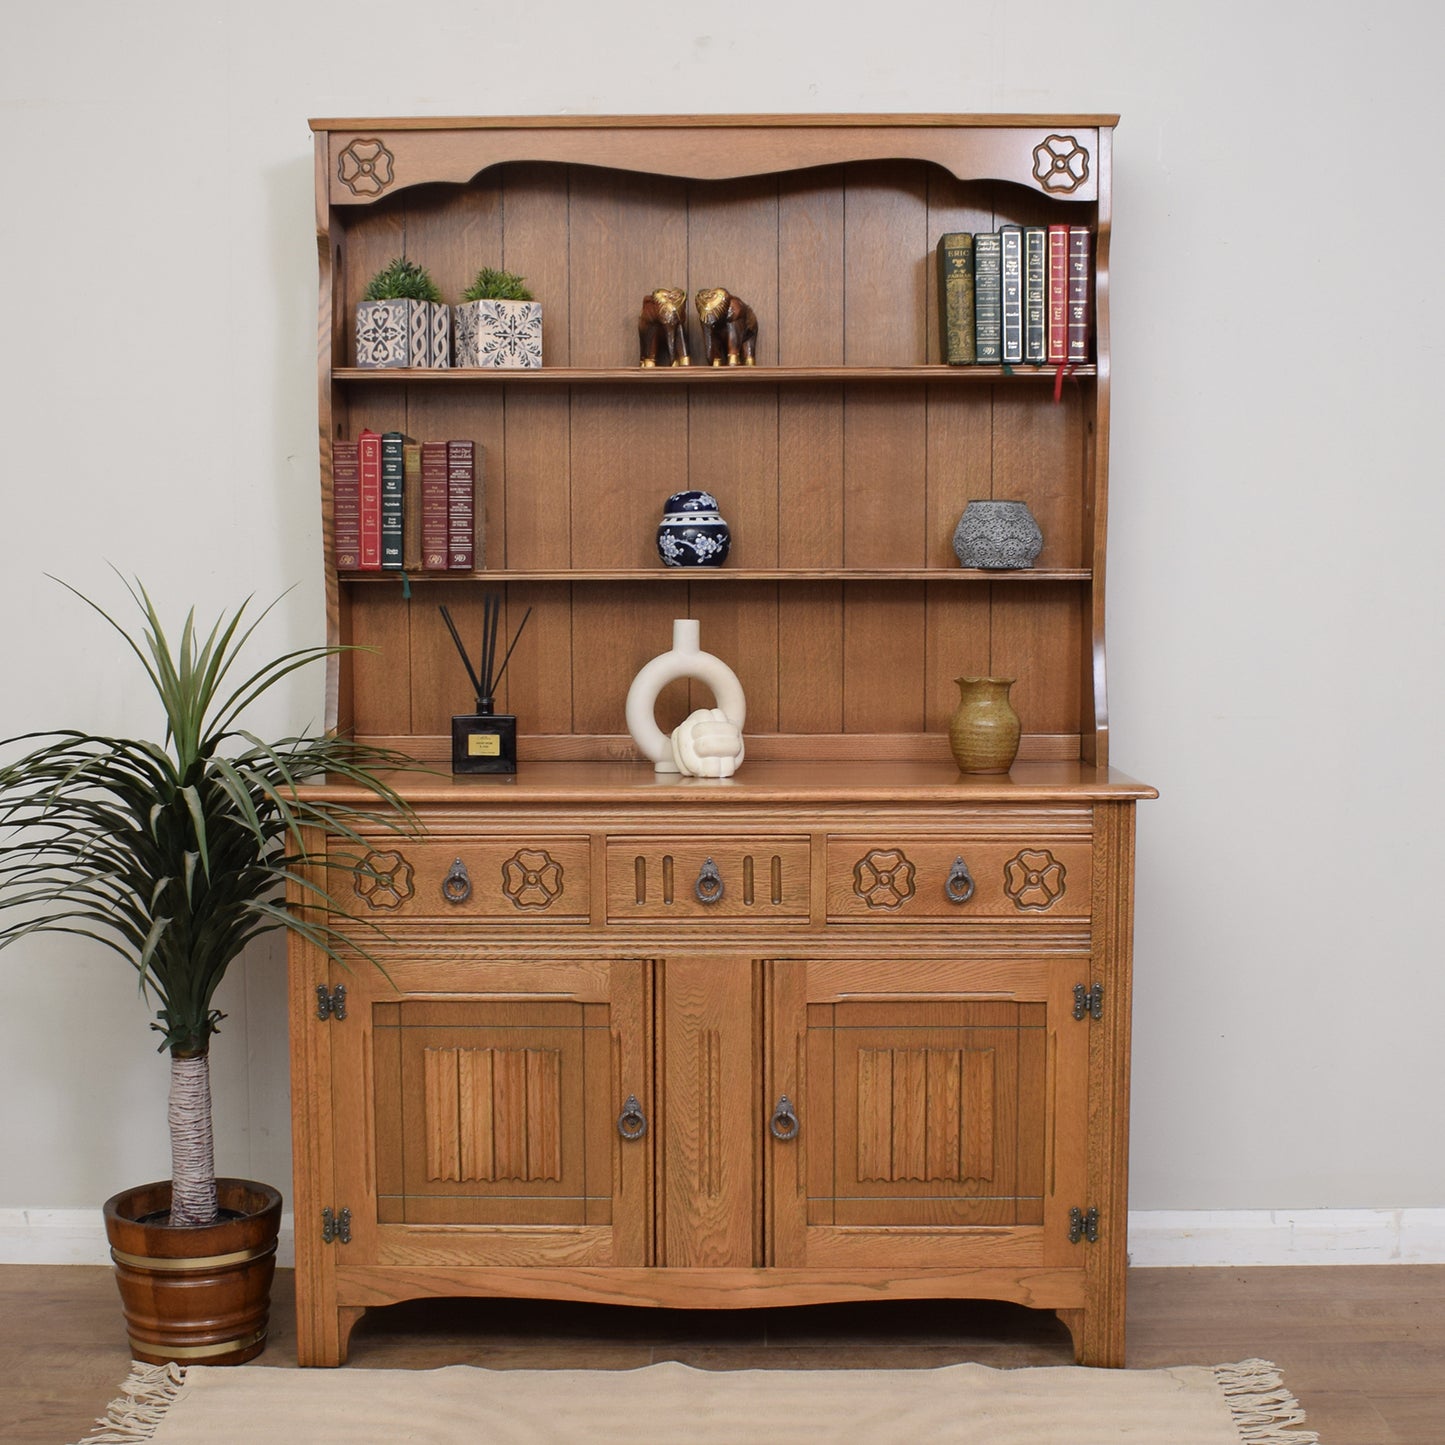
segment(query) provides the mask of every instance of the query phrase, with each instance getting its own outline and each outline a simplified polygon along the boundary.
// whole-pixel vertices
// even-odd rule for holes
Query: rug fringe
[[[1251,1359],[1240,1362],[1215,1366],[1214,1374],[1229,1407],[1241,1441],[1246,1445],[1320,1445],[1317,1432],[1297,1430],[1306,1418],[1300,1403],[1285,1386],[1280,1372],[1273,1362],[1260,1359]]]
[[[167,1412],[176,1399],[185,1380],[185,1367],[175,1363],[149,1365],[133,1361],[130,1375],[122,1385],[122,1395],[110,1403],[104,1417],[97,1420],[98,1430],[84,1437],[77,1445],[129,1445],[152,1440]]]

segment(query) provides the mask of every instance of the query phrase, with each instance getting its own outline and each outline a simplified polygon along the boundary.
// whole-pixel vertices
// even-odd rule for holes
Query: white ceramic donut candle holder
[[[646,758],[652,761],[657,772],[722,778],[732,776],[744,755],[742,730],[746,714],[745,696],[736,674],[718,657],[700,650],[700,623],[695,619],[674,619],[672,649],[652,659],[640,669],[629,688],[625,713],[629,733]],[[664,686],[682,677],[701,681],[712,690],[717,706],[694,711],[670,736],[659,729],[655,719],[656,700]]]

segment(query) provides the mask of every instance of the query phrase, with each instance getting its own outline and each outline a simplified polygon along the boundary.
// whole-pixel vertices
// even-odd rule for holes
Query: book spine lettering
[[[337,570],[356,570],[360,564],[360,502],[358,444],[353,440],[336,440],[332,446],[332,486],[333,564]]]
[[[475,446],[471,441],[454,440],[447,443],[448,485],[448,570],[473,570],[475,563],[474,526],[475,488],[474,484]]]
[[[974,250],[972,233],[955,232],[941,235],[937,248],[938,284],[940,311],[940,350],[943,363],[951,365],[974,363],[976,355],[974,309]]]
[[[1092,236],[1087,227],[1071,227],[1069,231],[1069,246],[1067,358],[1070,363],[1083,363],[1089,361],[1092,320],[1091,271]]]
[[[401,570],[403,565],[404,499],[404,451],[405,439],[400,432],[382,433],[381,452],[381,498],[380,521],[381,567],[388,570]]]
[[[1043,226],[1024,227],[1024,362],[1041,366],[1047,360],[1047,232]]]
[[[421,448],[421,532],[422,568],[428,571],[443,571],[448,569],[448,489],[447,446],[446,442],[425,442]]]
[[[1023,292],[1023,240],[1021,227],[1007,225],[1000,230],[1001,268],[1001,359],[1005,365],[1020,364],[1023,359],[1024,337]]]
[[[360,555],[358,566],[365,571],[379,569],[381,565],[381,435],[364,429],[358,440]]]
[[[403,447],[403,566],[406,571],[415,572],[422,569],[421,548],[421,471],[420,444],[408,440]]]
[[[1048,308],[1047,363],[1053,365],[1067,362],[1068,235],[1068,226],[1055,225],[1048,227]]]
[[[1001,240],[999,232],[988,232],[975,235],[975,339],[976,361],[980,364],[1000,364],[1002,357],[1002,337]]]

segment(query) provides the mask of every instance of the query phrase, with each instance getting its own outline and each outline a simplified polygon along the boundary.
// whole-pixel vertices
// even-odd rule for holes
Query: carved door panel
[[[658,1262],[671,1267],[749,1266],[761,1262],[760,1152],[757,1027],[758,965],[740,956],[669,957],[660,964],[658,1032],[662,1162]]]
[[[1076,962],[971,962],[967,961],[781,962],[772,965],[769,1097],[786,1095],[793,1107],[768,1144],[772,1263],[782,1266],[940,1268],[1083,1263],[1068,1243],[1068,1210],[1084,1201],[1088,1028],[1071,1016]]]
[[[645,1005],[647,964],[637,960],[569,965],[477,964],[468,971],[472,996],[409,996],[359,980],[332,1041],[338,1203],[350,1208],[351,1241],[339,1263],[458,1265],[617,1265],[646,1263],[649,1251],[651,1069]]]

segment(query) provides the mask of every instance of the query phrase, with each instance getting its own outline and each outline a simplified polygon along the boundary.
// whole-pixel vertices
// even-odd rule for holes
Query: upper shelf
[[[1056,366],[924,365],[901,367],[873,366],[801,367],[715,367],[696,365],[683,367],[579,368],[545,366],[539,369],[449,368],[333,368],[334,382],[382,384],[419,383],[427,385],[484,384],[601,385],[723,385],[838,382],[954,383],[988,383],[1001,381],[1054,382],[1060,369]],[[1095,364],[1065,366],[1066,380],[1097,377]]]

